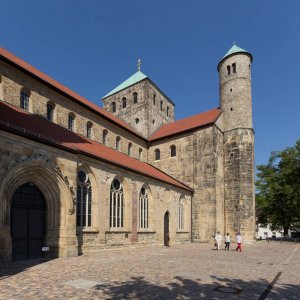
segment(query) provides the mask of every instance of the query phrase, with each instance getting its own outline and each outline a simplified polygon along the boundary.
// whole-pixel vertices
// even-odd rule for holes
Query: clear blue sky
[[[219,106],[217,63],[234,42],[253,54],[254,59],[252,67],[253,108],[254,127],[256,134],[256,164],[266,163],[272,150],[279,150],[293,145],[300,135],[300,1],[286,1],[266,0],[242,1],[158,0],[145,1],[141,0],[119,1],[80,0],[22,1],[11,0],[1,1],[0,32],[0,45],[83,96],[100,105],[100,98],[130,76],[136,71],[137,58],[142,58],[142,71],[152,79],[176,104],[176,120]]]

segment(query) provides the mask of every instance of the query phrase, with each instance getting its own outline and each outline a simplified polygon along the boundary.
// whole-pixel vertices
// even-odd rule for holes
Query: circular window
[[[85,172],[83,171],[79,171],[78,174],[78,180],[81,182],[86,182],[87,178],[87,176]]]
[[[139,123],[139,119],[137,117],[135,120],[135,124],[138,124]]]
[[[117,190],[121,189],[120,188],[120,184],[119,180],[115,179],[113,182],[113,187]]]

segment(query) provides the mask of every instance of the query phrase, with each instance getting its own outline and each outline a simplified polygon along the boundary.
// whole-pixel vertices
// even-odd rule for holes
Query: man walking
[[[242,239],[240,233],[238,233],[236,237],[237,246],[236,251],[240,250],[240,252],[242,252],[241,245]]]

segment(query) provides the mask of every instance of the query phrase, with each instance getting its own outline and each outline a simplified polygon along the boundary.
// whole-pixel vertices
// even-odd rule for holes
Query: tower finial
[[[141,59],[139,58],[137,63],[138,71],[140,71],[141,67]]]

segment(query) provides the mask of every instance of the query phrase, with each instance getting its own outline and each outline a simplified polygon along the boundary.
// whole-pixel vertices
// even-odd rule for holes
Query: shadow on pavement
[[[261,300],[265,299],[270,291],[268,288],[271,284],[265,280],[249,281],[245,281],[238,279],[229,279],[216,276],[210,276],[210,282],[202,282],[198,279],[194,280],[176,276],[174,282],[170,283],[166,286],[161,286],[158,284],[146,281],[143,277],[133,277],[128,281],[113,285],[114,284],[100,284],[94,287],[94,289],[99,290],[109,299],[166,299],[170,300],[177,299],[256,299]],[[276,291],[271,291],[276,295],[283,295],[285,296],[294,293],[296,288],[294,285],[283,285],[285,286],[276,287]]]

